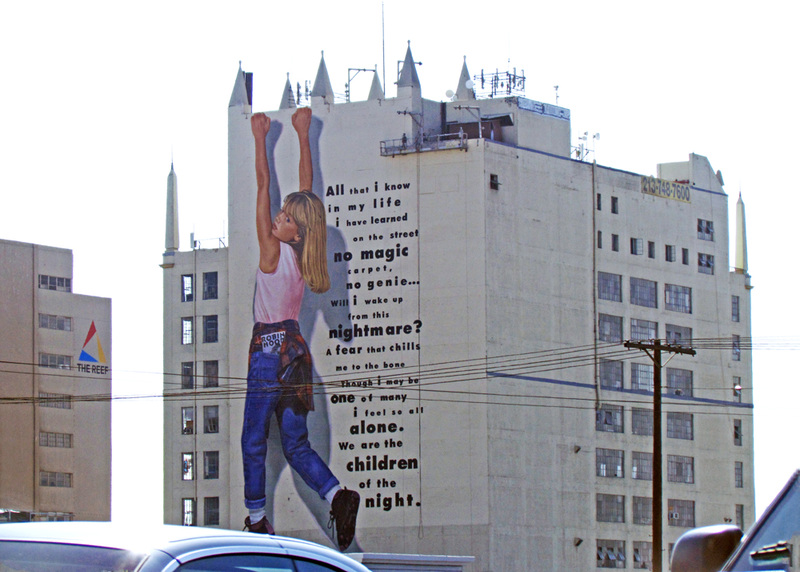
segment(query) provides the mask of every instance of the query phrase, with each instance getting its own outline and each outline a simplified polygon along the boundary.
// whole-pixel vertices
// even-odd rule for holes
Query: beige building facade
[[[0,520],[109,520],[111,499],[111,299],[73,293],[72,251],[0,239],[0,290],[3,294],[3,310],[0,315],[3,363],[0,387]]]
[[[524,98],[516,89],[522,78],[509,74],[499,78],[510,92],[480,99],[465,67],[452,102],[424,100],[409,49],[394,98],[386,98],[376,78],[367,101],[336,102],[323,61],[308,102],[312,110],[313,191],[326,203],[330,290],[323,295],[306,291],[299,322],[314,359],[315,411],[309,414],[309,439],[342,484],[362,494],[354,551],[476,555],[472,570],[534,570],[648,567],[651,556],[654,364],[644,352],[624,349],[622,341],[657,339],[696,348],[697,356],[677,355],[663,370],[664,562],[669,544],[690,527],[730,521],[747,527],[754,517],[751,361],[745,347],[750,331],[750,289],[746,268],[728,270],[728,197],[706,157],[692,154],[685,162],[660,165],[654,178],[572,158],[569,110]],[[164,258],[165,434],[165,521],[238,528],[245,517],[240,443],[258,245],[255,232],[255,182],[251,77],[239,69],[229,108],[229,239],[225,248],[181,251],[169,230]],[[327,543],[327,505],[285,466],[274,422],[269,444],[267,510],[278,532]],[[288,82],[267,139],[274,204],[297,188],[298,144],[290,121],[297,102]],[[216,273],[216,298],[205,298],[207,274]],[[177,197],[168,206],[168,230],[177,213]]]

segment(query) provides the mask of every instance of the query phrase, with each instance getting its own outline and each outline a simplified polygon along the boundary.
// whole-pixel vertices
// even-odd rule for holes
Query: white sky
[[[202,240],[225,234],[227,205],[227,107],[238,65],[254,75],[254,108],[266,111],[277,109],[287,72],[293,82],[313,82],[323,49],[334,91],[343,94],[349,68],[377,67],[383,82],[383,45],[387,96],[394,97],[397,64],[410,41],[425,99],[440,100],[455,89],[464,55],[471,74],[515,67],[527,75],[526,97],[553,104],[558,84],[559,104],[572,110],[573,145],[584,131],[602,134],[595,148],[599,164],[655,176],[657,162],[685,161],[691,151],[705,156],[724,176],[732,213],[739,190],[746,202],[752,296],[757,511],[762,511],[800,463],[798,450],[798,312],[792,303],[798,268],[784,259],[800,203],[797,178],[779,175],[779,164],[794,160],[793,140],[800,128],[796,91],[799,5],[783,1],[670,2],[608,1],[468,3],[385,0],[383,44],[381,1],[320,2],[313,0],[291,6],[289,2],[227,2],[225,6],[195,2],[2,2],[0,12],[0,238],[69,248],[74,251],[74,292],[113,298],[114,395],[158,395],[162,380],[162,290],[160,262],[163,249],[166,179],[173,156],[179,183],[181,238],[185,249],[191,230]],[[113,519],[161,519],[161,411],[158,399],[118,400],[114,406]],[[352,83],[352,98],[365,99],[372,75],[361,72]]]

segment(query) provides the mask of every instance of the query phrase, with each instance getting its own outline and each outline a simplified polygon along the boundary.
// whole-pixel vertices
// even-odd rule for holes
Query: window
[[[666,339],[667,343],[689,346],[691,345],[692,337],[692,328],[688,327],[684,327],[672,324],[666,324],[665,328],[666,330]]]
[[[643,239],[639,238],[630,238],[630,251],[632,255],[642,255],[644,250],[643,243]]]
[[[648,258],[653,259],[655,259],[656,256],[655,251],[655,242],[651,241],[648,241]]]
[[[217,405],[203,406],[204,418],[204,433],[219,433],[219,408]]]
[[[649,280],[631,277],[630,280],[630,303],[637,305],[652,308],[657,308],[657,282]]]
[[[691,314],[692,312],[692,291],[691,287],[682,286],[670,284],[665,284],[665,306],[667,310]]]
[[[694,461],[693,457],[676,455],[668,455],[668,472],[668,481],[672,482],[690,484],[694,484]]]
[[[740,504],[735,504],[735,516],[736,524],[741,530],[745,530],[744,519],[744,505]]]
[[[596,499],[597,521],[602,522],[625,523],[625,499],[624,495],[618,495],[597,493]]]
[[[631,332],[630,334],[631,340],[650,340],[658,338],[657,327],[658,326],[657,322],[632,318],[631,321]]]
[[[218,387],[219,383],[219,365],[217,360],[207,360],[203,362],[204,387]]]
[[[596,448],[596,475],[600,477],[605,477],[624,478],[624,451],[621,450]]]
[[[734,446],[742,446],[743,442],[743,438],[742,419],[733,419],[734,439]]]
[[[596,209],[599,211],[603,210],[602,209],[602,196],[599,192],[596,195]]]
[[[41,328],[65,331],[72,331],[72,322],[70,317],[59,316],[39,313],[39,327]]]
[[[219,451],[204,451],[204,479],[210,480],[219,478]]]
[[[682,248],[682,264],[687,265],[689,265],[689,250],[686,248]]]
[[[194,362],[182,362],[181,385],[181,389],[194,389]]]
[[[624,433],[623,410],[622,406],[604,404],[600,406],[596,413],[596,430],[604,432]]]
[[[44,367],[62,369],[71,369],[71,356],[45,353],[40,353],[39,360],[39,366]]]
[[[653,506],[653,501],[651,497],[641,497],[633,496],[633,523],[641,525],[651,525],[653,520],[652,510]]]
[[[743,463],[740,461],[736,461],[734,464],[734,478],[735,488],[743,488]]]
[[[214,315],[203,317],[203,343],[216,343],[218,340],[218,317]]]
[[[631,389],[650,392],[653,392],[654,388],[654,366],[650,364],[631,363]]]
[[[194,453],[188,452],[184,452],[182,455],[182,481],[189,481],[194,480]]]
[[[190,435],[194,433],[194,407],[181,407],[181,419],[182,435]]]
[[[695,512],[694,501],[688,500],[672,499],[668,499],[668,525],[673,526],[691,528],[695,528]]]
[[[652,543],[645,541],[633,541],[633,569],[652,569]]]
[[[597,539],[597,568],[625,568],[625,541],[621,540],[613,540]]]
[[[734,401],[741,402],[742,394],[741,376],[733,376],[733,395]]]
[[[39,436],[39,445],[43,447],[66,448],[73,448],[73,434],[49,432],[40,431]]]
[[[500,185],[499,180],[499,178],[497,174],[490,174],[490,190],[499,190]]]
[[[193,317],[185,317],[181,319],[182,326],[181,331],[181,345],[190,345],[194,343],[193,330]]]
[[[689,440],[693,440],[693,414],[677,412],[667,412],[667,437],[671,438]]]
[[[741,343],[739,335],[734,334],[732,337],[732,361],[741,361]]]
[[[621,275],[603,272],[598,272],[598,296],[600,299],[618,302],[622,302],[621,289]]]
[[[218,273],[215,271],[211,272],[207,272],[203,273],[203,300],[218,299]]]
[[[612,251],[618,252],[619,250],[619,235],[615,234],[612,234]]]
[[[676,259],[676,247],[673,245],[665,245],[665,260],[669,262],[674,262]]]
[[[714,232],[713,221],[710,221],[701,219],[697,219],[697,235],[698,239],[710,241],[714,241]]]
[[[215,525],[220,525],[219,516],[219,497],[204,497],[204,526]]]
[[[598,249],[602,249],[602,231],[597,230],[597,247]]]
[[[621,361],[601,359],[599,365],[599,369],[600,383],[601,387],[611,389],[623,389],[623,365]]]
[[[191,274],[186,274],[181,276],[181,286],[182,284],[181,301],[184,302],[189,302],[193,301],[194,294],[193,293],[193,279],[195,277]]]
[[[603,314],[600,314],[598,321],[598,336],[600,341],[613,342],[621,342],[623,334],[622,331],[622,317]]]
[[[709,254],[702,253],[698,253],[698,272],[701,273],[712,275],[714,274],[714,256]]]
[[[648,452],[640,452],[634,451],[632,454],[632,479],[639,480],[652,481],[653,477],[653,473],[652,468],[653,464],[652,459],[652,453]]]
[[[614,215],[619,213],[619,204],[618,197],[612,195],[611,200],[611,211]]]
[[[41,407],[65,409],[72,409],[72,396],[67,394],[52,393],[39,391],[39,406]]]
[[[632,410],[632,432],[634,435],[653,436],[654,416],[652,410],[634,407]]]
[[[40,486],[45,487],[72,488],[73,484],[73,473],[64,472],[40,471]]]
[[[681,395],[689,397],[693,396],[693,372],[689,370],[677,368],[666,368],[666,385],[668,394]]]
[[[731,295],[731,304],[732,322],[740,322],[740,299],[738,295]]]
[[[196,520],[195,516],[196,510],[196,500],[193,498],[182,498],[182,525],[187,526],[192,526],[196,525]]]
[[[42,289],[65,292],[71,292],[71,279],[69,278],[44,275],[39,275],[39,282],[38,287]]]

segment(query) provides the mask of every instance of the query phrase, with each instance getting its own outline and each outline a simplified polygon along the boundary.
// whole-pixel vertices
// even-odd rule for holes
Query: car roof
[[[368,570],[356,561],[331,549],[312,542],[288,537],[265,535],[223,529],[169,525],[138,525],[131,523],[105,522],[28,522],[22,523],[0,523],[0,541],[18,541],[59,543],[129,550],[141,553],[163,552],[174,558],[184,560],[219,553],[222,547],[228,552],[233,551],[243,552],[248,551],[290,555],[314,559],[337,565],[347,570],[360,571]]]

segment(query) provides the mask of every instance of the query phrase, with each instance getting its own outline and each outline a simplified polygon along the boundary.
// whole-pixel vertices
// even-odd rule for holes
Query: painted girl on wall
[[[257,271],[254,304],[254,325],[249,354],[248,381],[241,443],[244,469],[245,506],[250,511],[244,526],[251,532],[274,534],[274,530],[266,517],[266,467],[267,441],[271,416],[276,415],[285,459],[310,488],[331,504],[331,522],[335,524],[338,546],[344,552],[354,539],[356,518],[360,500],[357,492],[342,488],[326,464],[312,448],[308,440],[307,415],[313,410],[312,361],[310,351],[299,329],[298,321],[305,285],[314,293],[325,293],[330,287],[326,256],[327,229],[324,206],[319,198],[311,192],[313,175],[309,137],[312,110],[301,107],[291,118],[300,143],[299,191],[288,195],[279,214],[271,220],[269,167],[265,140],[270,128],[270,118],[260,112],[250,119],[255,143],[255,160],[257,184],[256,224],[259,247],[259,267]]]

